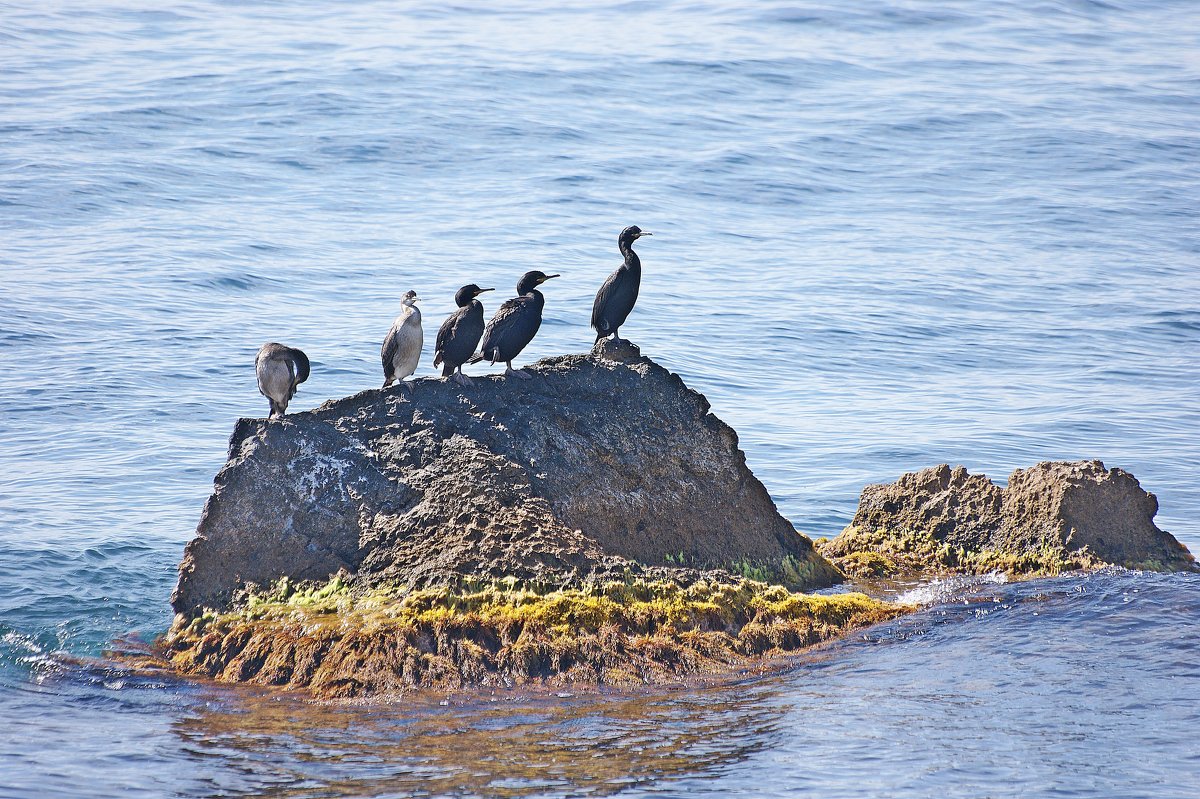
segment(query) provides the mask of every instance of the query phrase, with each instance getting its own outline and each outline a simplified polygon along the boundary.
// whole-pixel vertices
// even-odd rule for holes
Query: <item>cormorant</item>
[[[310,363],[308,357],[300,350],[277,343],[271,342],[263,345],[258,352],[255,360],[257,383],[261,394],[270,400],[270,419],[284,414],[290,399],[296,394],[298,384],[307,380],[310,374]]]
[[[479,343],[484,330],[483,305],[475,298],[481,293],[495,290],[491,288],[481,288],[474,284],[469,284],[460,288],[454,296],[458,310],[451,314],[442,324],[436,337],[434,366],[443,365],[443,377],[449,377],[462,386],[470,385],[470,380],[461,370],[462,365],[468,361]]]
[[[641,272],[640,258],[632,249],[633,242],[642,236],[653,235],[635,226],[626,227],[620,234],[618,240],[619,248],[624,258],[624,263],[608,277],[596,294],[590,325],[597,330],[596,342],[611,334],[614,340],[619,340],[618,329],[623,324],[636,303],[640,286]]]
[[[536,287],[547,280],[558,277],[558,274],[547,275],[539,271],[530,271],[523,275],[516,287],[519,296],[505,301],[486,326],[479,353],[472,356],[468,362],[473,363],[486,359],[494,363],[502,360],[507,364],[505,374],[529,379],[533,376],[512,368],[511,362],[533,338],[540,327],[545,300],[541,292]]]
[[[414,373],[419,360],[423,344],[423,335],[421,327],[421,313],[414,303],[418,299],[415,291],[410,290],[403,296],[401,314],[396,318],[383,342],[381,349],[382,365],[385,379],[383,385],[384,389]],[[410,393],[412,388],[408,386]]]

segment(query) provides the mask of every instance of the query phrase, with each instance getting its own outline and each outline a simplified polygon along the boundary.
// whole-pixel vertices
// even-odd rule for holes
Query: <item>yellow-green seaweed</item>
[[[408,688],[541,683],[635,684],[664,682],[691,675],[721,673],[761,655],[792,652],[909,611],[911,607],[878,601],[861,594],[807,595],[752,580],[700,580],[690,585],[634,580],[597,583],[570,589],[537,591],[506,580],[471,589],[432,588],[410,591],[382,588],[359,590],[337,576],[325,584],[302,584],[282,580],[264,591],[247,594],[227,613],[205,612],[191,619],[180,618],[160,643],[162,654],[181,672],[227,681],[304,688],[319,697],[336,698],[395,693]]]
[[[872,531],[850,525],[832,540],[818,539],[814,543],[819,552],[848,574],[857,577],[886,576],[901,572],[918,573],[933,573],[949,571],[976,574],[999,572],[1021,577],[1052,576],[1074,570],[1098,568],[1106,565],[1085,548],[1074,550],[1043,543],[1017,551],[1003,551],[987,548],[972,550],[938,541],[929,532],[922,530],[880,528]]]

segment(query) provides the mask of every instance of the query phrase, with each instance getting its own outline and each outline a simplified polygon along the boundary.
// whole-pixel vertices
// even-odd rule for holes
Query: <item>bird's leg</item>
[[[532,379],[533,376],[523,371],[513,369],[511,365],[511,361],[506,362],[507,366],[505,373],[506,376],[512,376],[526,380]]]
[[[410,397],[412,397],[414,393],[413,382],[405,380],[400,380],[400,385],[404,387],[407,391]]]

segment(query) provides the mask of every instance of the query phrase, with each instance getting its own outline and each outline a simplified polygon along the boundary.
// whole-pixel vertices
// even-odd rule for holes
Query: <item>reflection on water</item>
[[[401,704],[370,706],[315,705],[276,695],[233,691],[172,725],[189,754],[242,763],[262,781],[247,790],[275,797],[455,794],[506,797],[574,794],[611,795],[636,785],[714,773],[777,744],[787,733],[779,723],[785,711],[773,683],[761,681],[721,687],[685,687],[632,696],[598,693],[531,695],[504,694],[481,698],[441,699],[421,694]]]

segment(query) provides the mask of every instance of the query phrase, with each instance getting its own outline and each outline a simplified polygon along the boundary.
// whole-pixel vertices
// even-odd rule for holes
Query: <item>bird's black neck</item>
[[[636,271],[640,270],[641,265],[639,257],[632,248],[632,242],[626,243],[622,242],[620,245],[620,250],[624,258],[624,266],[627,270]]]
[[[532,298],[536,307],[540,309],[544,307],[545,301],[544,296],[540,291],[535,288],[532,288],[525,292],[523,296]]]

